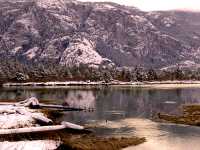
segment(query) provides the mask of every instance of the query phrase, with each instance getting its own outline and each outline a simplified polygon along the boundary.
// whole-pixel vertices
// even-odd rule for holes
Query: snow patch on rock
[[[179,63],[165,67],[164,67],[160,70],[172,70],[178,68],[183,68],[181,69],[188,68],[192,69],[199,68],[200,66],[200,64],[198,64],[195,62],[191,60],[185,60],[187,61],[182,61]]]
[[[183,65],[185,65],[189,66],[197,64],[195,62],[190,60],[187,60],[180,63]]]
[[[95,10],[99,10],[103,11],[103,10],[107,11],[108,10],[113,10],[117,8],[112,5],[106,4],[96,4]]]
[[[164,19],[163,17],[162,23],[166,26],[164,27],[168,27],[168,28],[174,25],[175,23],[175,22],[174,18],[170,17],[165,17]]]
[[[37,54],[39,48],[37,47],[33,47],[35,48],[30,49],[26,52],[22,55],[24,55],[30,60],[34,58]]]
[[[15,55],[15,54],[21,50],[22,50],[22,47],[20,45],[19,47],[15,47],[15,48],[11,50],[11,54]]]
[[[63,29],[67,30],[71,29],[76,28],[76,26],[73,22],[73,18],[70,16],[63,15],[59,14],[52,14],[58,19],[59,19]]]
[[[16,23],[19,23],[23,25],[27,31],[32,32],[30,33],[37,35],[35,36],[39,36],[39,31],[38,30],[34,28],[34,23],[35,23],[32,18],[31,15],[32,14],[25,14],[23,15],[22,15],[21,19],[17,20]]]
[[[198,36],[193,36],[192,38],[196,40],[200,39],[199,38]]]
[[[58,10],[63,10],[65,5],[65,0],[37,0],[38,7],[39,6],[45,8],[57,9]]]
[[[149,16],[153,17],[153,19],[159,19],[159,18],[161,14],[157,12],[150,12],[146,15]]]
[[[105,59],[100,56],[95,50],[95,48],[94,43],[84,38],[81,40],[76,40],[76,42],[71,44],[70,45],[64,52],[61,59],[60,64],[63,65],[70,65],[68,66],[79,65],[81,63],[91,65],[93,64],[98,65],[102,63]]]

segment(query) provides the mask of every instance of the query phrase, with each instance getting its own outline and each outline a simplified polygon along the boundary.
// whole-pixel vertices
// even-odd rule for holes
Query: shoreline
[[[5,88],[12,87],[64,87],[83,86],[103,86],[122,87],[158,87],[165,88],[172,87],[200,87],[200,81],[196,81],[188,80],[186,81],[155,81],[133,82],[128,82],[114,81],[107,83],[106,83],[103,81],[95,82],[77,81],[67,81],[63,82],[59,81],[51,82],[30,82],[18,83],[10,82],[2,84],[1,86]]]

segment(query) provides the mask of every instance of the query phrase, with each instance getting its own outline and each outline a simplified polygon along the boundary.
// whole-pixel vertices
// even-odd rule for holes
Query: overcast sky
[[[199,12],[200,8],[200,0],[80,0],[83,1],[110,1],[122,4],[127,5],[135,6],[145,11],[158,10],[164,10],[179,9],[196,10],[194,11],[198,10]]]

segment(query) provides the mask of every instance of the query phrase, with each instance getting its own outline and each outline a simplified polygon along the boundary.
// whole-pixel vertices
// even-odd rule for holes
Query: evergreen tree
[[[155,70],[151,68],[152,69],[149,69],[147,73],[147,77],[148,81],[154,81],[158,79],[158,78],[157,74]]]
[[[143,81],[143,77],[142,73],[140,69],[136,67],[135,70],[135,74],[137,82],[138,81]]]
[[[65,72],[65,76],[69,79],[72,79],[73,77],[73,76],[69,68],[67,68]]]
[[[112,80],[112,77],[110,72],[108,71],[104,71],[103,75],[104,79],[105,82],[108,83]]]
[[[176,81],[177,80],[182,80],[184,76],[184,75],[181,69],[178,67],[175,71],[174,73]]]

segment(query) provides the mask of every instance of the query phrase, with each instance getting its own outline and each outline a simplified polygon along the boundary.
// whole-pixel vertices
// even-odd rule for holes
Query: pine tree
[[[174,73],[176,81],[177,80],[182,80],[184,76],[184,75],[181,69],[178,67],[175,71]]]
[[[157,73],[156,73],[154,69],[152,69],[152,68],[148,70],[147,74],[147,78],[149,81],[153,81],[158,79]]]

